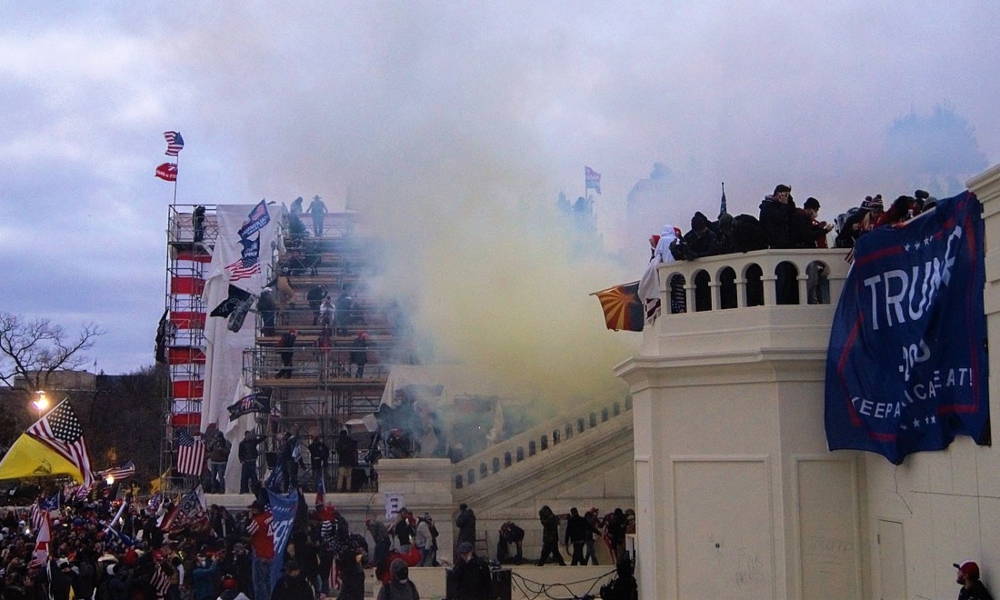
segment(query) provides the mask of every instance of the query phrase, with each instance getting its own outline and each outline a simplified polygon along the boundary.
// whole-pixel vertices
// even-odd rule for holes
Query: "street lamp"
[[[39,415],[39,419],[41,419],[45,410],[49,407],[49,401],[47,396],[44,390],[39,390],[35,392],[36,398],[32,402],[33,406],[38,410]]]
[[[115,479],[113,475],[109,473],[106,477],[105,481],[108,486],[114,485]]]

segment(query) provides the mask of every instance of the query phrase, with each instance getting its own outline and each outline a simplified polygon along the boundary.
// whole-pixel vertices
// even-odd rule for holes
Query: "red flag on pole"
[[[177,165],[174,163],[163,163],[156,168],[155,176],[169,182],[175,182],[177,177]]]

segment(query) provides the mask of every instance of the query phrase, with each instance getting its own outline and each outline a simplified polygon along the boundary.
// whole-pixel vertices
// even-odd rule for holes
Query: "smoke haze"
[[[92,321],[109,330],[91,353],[108,372],[128,371],[152,362],[152,339],[163,304],[164,225],[173,187],[151,177],[163,157],[162,130],[180,130],[188,143],[179,158],[178,203],[210,204],[342,195],[390,242],[381,291],[413,296],[416,324],[434,336],[435,355],[499,373],[545,397],[553,381],[570,398],[611,385],[610,367],[630,352],[636,336],[604,332],[598,302],[587,293],[640,277],[641,265],[604,260],[578,250],[553,208],[560,190],[572,201],[582,193],[584,165],[603,174],[595,209],[606,252],[643,256],[647,237],[668,221],[685,228],[695,210],[714,215],[724,180],[731,212],[755,214],[760,198],[779,182],[792,184],[796,198],[818,197],[827,220],[876,191],[889,199],[923,184],[942,195],[1000,157],[1000,122],[996,121],[1000,59],[993,30],[1000,5],[973,1],[882,5],[865,2],[778,2],[760,6],[711,0],[697,4],[529,2],[471,5],[426,2],[289,4],[175,2],[168,9],[108,1],[69,6],[5,3],[6,26],[0,36],[0,105],[8,117],[0,127],[0,198],[9,217],[0,226],[0,265],[8,280],[0,302],[6,311],[49,318],[70,328]],[[626,196],[660,162],[671,172],[663,201],[644,219],[645,231],[626,231]]]

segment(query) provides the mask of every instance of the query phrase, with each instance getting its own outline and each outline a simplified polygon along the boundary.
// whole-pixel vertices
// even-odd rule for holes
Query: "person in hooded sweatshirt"
[[[312,586],[306,579],[296,561],[291,560],[284,563],[284,574],[276,583],[270,597],[270,600],[316,600],[315,592]]]
[[[392,563],[390,567],[392,581],[387,585],[383,585],[378,594],[377,600],[419,600],[419,595],[416,586],[408,578],[408,566],[403,560],[397,558]]]
[[[680,229],[669,224],[663,226],[662,233],[658,236],[653,236],[650,241],[652,249],[652,256],[642,277],[637,291],[644,304],[645,316],[648,321],[660,308],[660,281],[658,267],[661,263],[672,263],[675,259],[670,250],[671,245],[682,237]]]

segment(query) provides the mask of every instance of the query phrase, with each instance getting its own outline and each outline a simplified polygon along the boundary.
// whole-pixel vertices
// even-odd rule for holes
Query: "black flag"
[[[228,291],[228,298],[221,303],[210,312],[210,316],[223,317],[227,317],[239,307],[241,303],[251,299],[252,294],[242,289],[230,284]]]
[[[250,393],[228,407],[230,422],[246,414],[253,413],[265,413],[269,412],[271,389],[263,389],[262,390]]]

